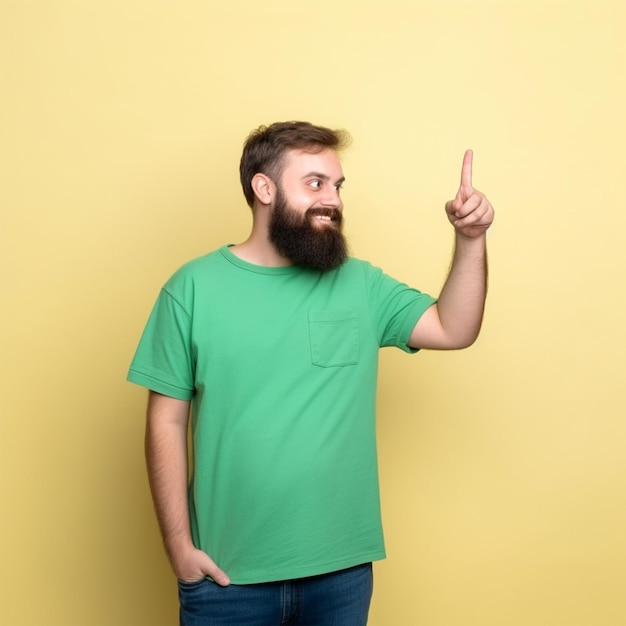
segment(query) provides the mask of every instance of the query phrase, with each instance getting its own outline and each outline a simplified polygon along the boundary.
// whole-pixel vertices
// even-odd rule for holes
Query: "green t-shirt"
[[[195,545],[209,554],[236,584],[266,582],[323,574],[385,557],[380,513],[375,432],[375,398],[379,347],[394,346],[413,353],[406,343],[415,324],[434,299],[392,279],[368,263],[351,258],[338,269],[324,272],[297,267],[263,267],[244,262],[225,246],[182,267],[163,287],[146,326],[127,379],[173,398],[192,400],[194,466],[190,489],[190,521]]]

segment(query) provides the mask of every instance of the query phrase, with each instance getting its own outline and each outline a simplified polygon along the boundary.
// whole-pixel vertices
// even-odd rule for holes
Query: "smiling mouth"
[[[312,216],[311,222],[314,222],[318,224],[317,228],[326,229],[339,229],[341,222],[341,216],[333,215],[317,214]]]
[[[340,210],[332,209],[316,208],[318,209],[309,209],[308,216],[311,221],[315,221],[330,225],[337,226],[341,225],[342,221],[342,216]]]

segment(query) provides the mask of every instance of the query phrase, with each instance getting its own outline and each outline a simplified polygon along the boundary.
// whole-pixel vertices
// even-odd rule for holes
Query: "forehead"
[[[338,180],[343,177],[343,173],[340,161],[336,152],[331,149],[327,148],[317,152],[311,152],[299,149],[291,149],[286,152],[285,157],[283,171],[283,179],[287,178],[301,178],[313,173],[317,174],[321,174],[333,180]]]

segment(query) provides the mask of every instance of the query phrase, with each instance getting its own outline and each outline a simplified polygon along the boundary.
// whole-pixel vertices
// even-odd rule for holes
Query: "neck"
[[[253,222],[252,231],[247,239],[241,243],[235,245],[230,248],[231,252],[243,260],[256,265],[271,267],[283,267],[293,265],[291,261],[279,253],[269,239],[267,229],[267,225],[256,219]]]

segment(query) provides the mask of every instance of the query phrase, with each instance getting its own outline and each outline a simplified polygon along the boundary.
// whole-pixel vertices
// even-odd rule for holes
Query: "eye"
[[[310,186],[315,189],[321,189],[322,185],[322,182],[319,180],[313,180],[309,182],[309,186]]]
[[[343,189],[344,184],[343,182],[336,185],[335,186],[336,191],[339,192]]]

